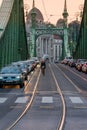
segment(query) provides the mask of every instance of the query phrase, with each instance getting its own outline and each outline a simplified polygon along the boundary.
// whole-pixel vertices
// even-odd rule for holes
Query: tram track
[[[40,97],[44,97],[42,96],[49,97],[53,97],[53,95],[58,95],[58,99],[56,100],[62,100],[60,101],[61,103],[61,110],[58,110],[58,111],[60,114],[58,118],[57,125],[56,129],[54,130],[63,130],[64,126],[65,126],[65,122],[67,117],[66,118],[66,114],[67,116],[66,111],[67,108],[64,94],[64,91],[67,92],[66,87],[65,88],[63,86],[65,85],[66,86],[67,82],[69,82],[71,87],[71,83],[73,87],[74,86],[78,93],[82,93],[82,90],[78,88],[78,86],[70,79],[72,78],[69,78],[66,71],[70,71],[70,73],[76,74],[74,73],[76,72],[72,72],[72,70],[68,70],[70,69],[66,67],[64,68],[63,66],[63,68],[54,64],[55,65],[49,64],[47,69],[49,69],[49,74],[50,74],[49,76],[54,83],[56,87],[56,91],[54,88],[54,90],[50,90],[50,87],[49,90],[44,90],[40,88],[39,90],[38,87],[40,87],[43,83],[43,79],[45,78],[44,82],[46,79],[46,76],[43,76],[39,70],[39,74],[38,74],[36,82],[33,90],[28,92],[27,94],[29,93],[31,94],[31,98],[26,106],[24,110],[18,118],[6,129],[4,130],[15,130],[14,128],[19,124],[19,120],[21,123],[21,120],[27,113],[31,108],[31,112],[32,110],[31,106],[36,103],[34,100],[35,98]],[[47,105],[43,106],[45,105],[41,105],[40,104],[39,109],[44,109],[49,111],[49,109],[54,109],[54,106]],[[25,91],[27,91],[28,85],[31,81],[33,77],[33,75],[27,82],[25,89]],[[79,74],[77,74],[75,75],[79,77],[80,78],[82,77],[77,75]],[[47,84],[48,84],[49,80],[48,78],[47,81],[48,79]],[[72,93],[75,93],[75,91],[72,91]],[[58,80],[58,78],[59,74],[60,76]],[[55,72],[59,71],[58,72],[58,73]],[[45,86],[46,84],[46,83],[44,84]],[[64,78],[66,79],[61,79]],[[41,82],[40,84],[38,83]],[[61,86],[62,84],[62,88]]]
[[[40,72],[37,78],[37,81],[36,81],[32,94],[31,92],[32,95],[30,100],[29,101],[29,102],[24,110],[18,118],[7,128],[5,129],[7,130],[11,130],[21,119],[27,112],[29,109],[34,99],[35,94],[39,80],[40,76]],[[29,81],[28,81],[25,87],[25,90],[26,88],[32,79],[33,77],[32,75]]]
[[[73,69],[70,67],[66,65],[61,65],[63,66],[59,65],[60,69],[62,68],[60,67],[66,68],[64,69],[68,70],[79,77],[85,81],[87,81],[87,74],[84,73],[79,71],[74,68]]]
[[[63,106],[62,110],[62,114],[60,122],[59,122],[57,130],[62,130],[64,125],[66,113],[66,106],[64,97],[60,87],[59,86],[59,85],[56,78],[54,73],[50,65],[50,69],[54,80],[57,88],[57,90],[59,93],[61,97],[62,105]]]
[[[86,76],[82,77],[83,73],[82,72],[80,76],[77,71],[77,74],[76,71],[68,67],[59,64],[54,66],[60,71],[61,75],[63,75],[68,82],[70,82],[70,85],[67,84],[67,87],[63,88],[65,87],[62,87],[62,91],[64,95],[67,109],[66,119],[65,122],[66,122],[64,126],[64,130],[71,129],[79,130],[80,128],[85,130],[86,128],[79,123],[82,123],[82,125],[85,121],[84,116],[86,115],[87,111],[83,109],[86,108],[87,91],[84,91],[83,88],[85,86],[87,86],[87,81],[85,77]],[[68,90],[65,89],[69,88],[68,89]],[[74,99],[73,101],[71,100]],[[73,121],[73,126],[72,124]],[[80,125],[75,125],[78,124]],[[60,83],[60,80],[59,81]],[[86,100],[83,100],[84,99]],[[86,126],[86,123],[85,124]]]
[[[50,76],[54,83],[56,87],[56,90],[50,90],[50,87],[49,90],[44,90],[43,92],[43,89],[39,90],[38,87],[40,87],[44,78],[45,79],[47,78],[43,76],[40,75],[42,75],[40,71],[37,77],[37,80],[34,87],[33,91],[31,93],[32,97],[31,95],[31,98],[26,106],[25,110],[22,113],[18,118],[18,119],[14,121],[15,122],[11,124],[6,130],[16,130],[14,129],[18,124],[20,120],[21,122],[21,120],[26,114],[30,109],[33,104],[35,104],[35,103],[34,99],[40,96],[41,98],[41,96],[45,96],[50,97],[48,96],[58,95],[58,100],[62,100],[60,101],[61,103],[61,111],[57,111],[61,114],[60,115],[58,118],[57,127],[55,130],[63,130],[64,124],[65,126],[66,114],[66,108],[67,108],[63,93],[64,91],[62,87],[61,86],[61,82],[62,82],[62,86],[63,86],[63,82],[60,80],[63,78],[61,77],[62,75],[64,79],[65,76],[64,82],[67,83],[66,80],[75,87],[76,90],[80,93],[81,93],[81,90],[79,89],[78,88],[73,82],[74,81],[71,81],[67,75],[59,66],[55,65],[54,64],[54,68],[53,65],[49,64],[48,67],[50,73],[49,77]],[[47,106],[41,105],[40,104],[39,109],[47,109],[49,112],[49,109],[54,109],[54,106],[50,105],[52,106],[46,105]],[[58,78],[59,74],[60,76],[59,81]],[[28,86],[28,85],[27,83],[26,90]],[[47,84],[49,80],[50,79],[48,79]],[[74,90],[72,93],[75,92]],[[58,73],[55,72],[59,71],[58,72]],[[30,81],[27,82],[30,83]],[[46,85],[46,84],[47,83],[43,84]],[[40,84],[38,83],[41,82]],[[67,90],[66,91],[67,93]]]
[[[60,64],[55,66],[63,73],[63,74],[73,85],[79,93],[82,93],[87,94],[87,88],[86,90],[87,82],[87,77],[84,73],[78,72],[76,69],[76,72],[73,68],[73,70],[70,68],[66,66],[61,65],[63,66],[60,65]]]
[[[62,107],[60,112],[60,116],[58,120],[57,128],[54,130],[62,130],[64,125],[66,112],[65,100],[64,99],[63,94],[60,88],[56,78],[55,74],[52,70],[51,66],[49,64],[49,69],[54,83],[56,87],[56,90],[58,91],[45,91],[47,92],[43,91],[42,93],[45,95],[46,94],[47,95],[52,94],[53,96],[56,92],[57,96],[58,94],[60,98],[58,100],[60,99],[62,103],[61,104]],[[40,72],[37,79],[34,89],[32,93],[31,99],[30,100],[28,104],[27,105],[27,106],[23,112],[20,116],[19,118],[18,116],[18,118],[11,126],[6,129],[7,130],[13,130],[16,125],[17,125],[20,120],[21,122],[22,117],[24,117],[24,116],[31,107],[33,103],[33,101],[35,97],[35,95],[38,95],[39,91],[41,93],[41,91],[40,91],[37,90],[39,81],[40,80],[41,72]],[[48,109],[46,108],[51,109],[54,107],[50,106],[40,106],[40,109]]]

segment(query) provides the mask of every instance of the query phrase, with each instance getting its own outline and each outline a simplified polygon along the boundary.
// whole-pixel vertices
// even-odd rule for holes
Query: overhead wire
[[[44,2],[44,0],[42,0],[42,4],[44,9],[46,18],[49,19],[47,13]]]

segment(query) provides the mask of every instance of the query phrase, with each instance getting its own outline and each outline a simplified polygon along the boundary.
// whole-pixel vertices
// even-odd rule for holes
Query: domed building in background
[[[40,36],[39,36],[36,41],[36,54],[39,59],[40,59],[45,55],[49,55],[49,61],[52,62],[59,60],[60,56],[61,58],[62,48],[62,40],[58,36],[50,34],[44,34]],[[29,49],[32,41],[31,42],[31,38],[30,40],[32,33],[31,35],[32,20],[32,13],[34,13],[35,17],[35,25],[40,28],[41,27],[45,28],[45,27],[49,26],[49,24],[44,22],[44,19],[42,14],[40,10],[36,8],[34,3],[33,3],[33,7],[29,12],[28,14],[27,12],[26,19],[26,24],[27,38]],[[32,1],[34,2],[34,0]],[[53,26],[52,24],[51,26]]]
[[[44,20],[43,16],[41,12],[38,8],[34,7],[35,8],[31,9],[27,15],[27,22],[30,23],[31,23],[31,16],[33,9],[36,14],[36,19],[37,23],[43,22]]]
[[[57,21],[56,26],[60,28],[60,27],[64,27],[64,19],[61,19],[61,18]]]
[[[44,23],[44,19],[42,14],[40,10],[37,8],[36,7],[32,8],[29,12],[26,13],[26,29],[28,34],[30,32],[30,28],[32,23],[32,16],[31,16],[33,11],[33,9],[36,14],[36,21],[37,27],[39,24],[39,26],[43,24]]]

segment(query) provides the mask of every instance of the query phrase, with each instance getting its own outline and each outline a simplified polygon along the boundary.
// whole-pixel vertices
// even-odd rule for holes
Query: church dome
[[[62,27],[64,24],[64,19],[59,19],[56,24],[57,27]]]
[[[42,14],[40,10],[38,8],[34,7],[34,11],[36,14],[36,21],[41,22],[43,22],[44,19]],[[28,21],[31,21],[31,15],[33,10],[32,8],[29,12],[29,14],[27,16]]]

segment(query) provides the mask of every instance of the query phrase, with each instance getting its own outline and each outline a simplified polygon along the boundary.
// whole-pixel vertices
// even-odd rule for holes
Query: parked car
[[[20,67],[19,68],[22,72],[25,77],[25,80],[27,80],[27,77],[29,72],[27,71],[29,71],[25,62],[24,61],[20,61],[18,62],[14,62],[13,61],[12,66],[16,67]]]
[[[87,62],[85,62],[82,67],[82,72],[87,73]]]
[[[80,71],[82,70],[82,67],[85,61],[86,63],[87,60],[85,59],[78,59],[76,63],[76,69]]]
[[[34,60],[36,63],[37,64],[41,63],[40,62],[38,58],[39,57],[32,57],[31,60]]]
[[[75,67],[77,60],[75,59],[71,59],[70,61],[69,59],[68,65],[71,67]]]
[[[18,67],[9,66],[7,67],[3,67],[0,72],[0,87],[3,87],[5,85],[20,85],[20,89],[21,88],[24,86],[24,82],[25,78],[22,72]]]
[[[61,63],[66,65],[70,62],[69,61],[73,59],[73,57],[71,56],[67,57],[65,57],[61,62]]]
[[[54,63],[59,63],[59,61],[58,60],[54,60]]]
[[[36,68],[37,64],[35,60],[31,59],[27,61],[30,62],[28,63],[32,65],[32,71]]]
[[[68,59],[66,60],[70,59],[74,59],[73,58],[72,56],[67,56],[63,59]]]

